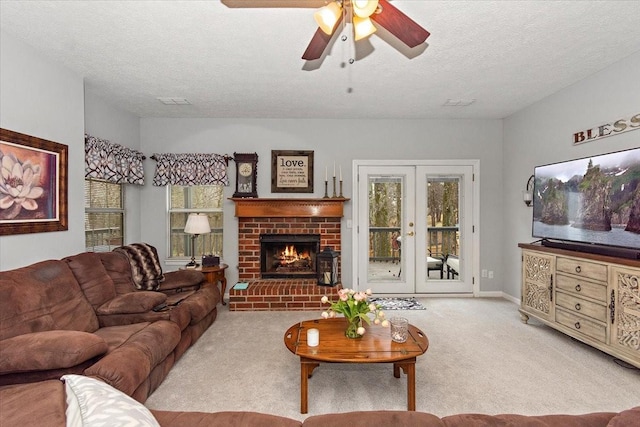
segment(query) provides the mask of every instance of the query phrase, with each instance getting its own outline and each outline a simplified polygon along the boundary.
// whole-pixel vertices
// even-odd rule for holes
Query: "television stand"
[[[622,258],[551,247],[540,244],[518,244],[522,251],[522,294],[520,310],[521,319],[526,324],[531,316],[557,330],[628,363],[640,368],[640,264],[639,260]]]

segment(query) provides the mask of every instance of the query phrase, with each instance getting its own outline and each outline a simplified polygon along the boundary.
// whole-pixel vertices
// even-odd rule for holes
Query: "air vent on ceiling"
[[[443,105],[443,106],[452,107],[464,107],[468,106],[472,104],[477,100],[475,99],[448,99]]]
[[[166,105],[189,105],[191,104],[188,100],[184,98],[170,97],[158,97],[157,99],[161,102]]]

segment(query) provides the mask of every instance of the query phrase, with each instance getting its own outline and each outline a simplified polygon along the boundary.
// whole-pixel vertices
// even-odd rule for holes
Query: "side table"
[[[198,267],[194,270],[200,271],[204,274],[207,281],[216,284],[220,281],[221,287],[221,293],[222,305],[226,305],[226,302],[224,301],[224,297],[226,289],[227,281],[225,277],[225,271],[229,266],[226,264],[221,264],[217,266],[205,267]]]

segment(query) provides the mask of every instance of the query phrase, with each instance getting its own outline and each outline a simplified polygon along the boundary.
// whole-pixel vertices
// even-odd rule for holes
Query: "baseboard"
[[[382,294],[376,293],[376,296],[381,297],[390,297],[407,298],[411,297],[420,298],[472,298],[477,297],[470,293],[454,293],[446,294],[448,293],[428,294]],[[520,304],[520,299],[512,296],[501,291],[482,291],[476,296],[479,298],[502,298],[518,305]]]
[[[520,298],[515,297],[509,294],[507,294],[503,292],[503,298],[508,300],[514,303],[515,304],[520,305],[521,301]]]

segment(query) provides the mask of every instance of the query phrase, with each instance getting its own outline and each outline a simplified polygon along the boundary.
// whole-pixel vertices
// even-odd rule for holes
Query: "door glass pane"
[[[403,182],[402,176],[377,176],[369,175],[368,182],[369,216],[369,237],[368,242],[369,266],[367,276],[368,281],[379,281],[398,280],[401,274],[402,266],[402,241],[401,237]]]
[[[461,177],[427,177],[427,233],[426,238],[428,274],[428,280],[453,279],[463,280],[460,276],[463,272],[461,255],[460,217],[460,187]]]

